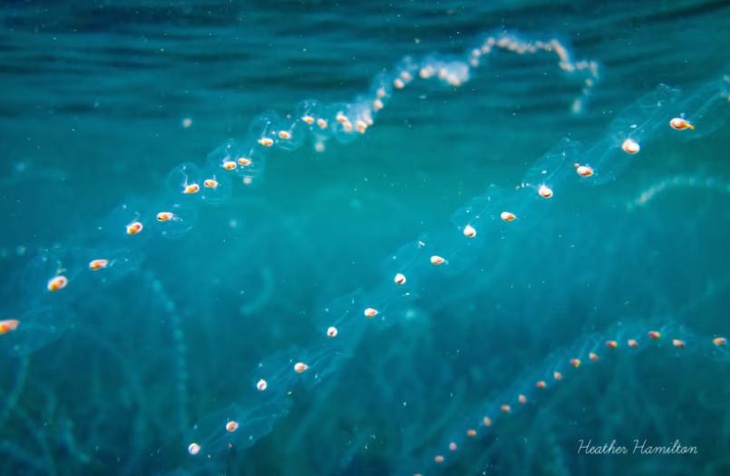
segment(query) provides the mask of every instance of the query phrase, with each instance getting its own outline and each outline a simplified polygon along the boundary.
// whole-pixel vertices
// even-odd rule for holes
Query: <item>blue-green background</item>
[[[403,244],[426,234],[450,229],[450,215],[493,184],[513,188],[528,168],[562,137],[596,142],[619,112],[661,82],[691,94],[728,71],[730,8],[725,1],[594,2],[590,1],[406,2],[273,2],[4,2],[0,8],[0,227],[2,320],[37,306],[35,291],[24,287],[38,251],[53,246],[75,252],[122,201],[152,202],[171,191],[164,186],[169,170],[184,161],[199,162],[227,138],[244,136],[253,117],[269,109],[290,113],[300,100],[348,101],[369,89],[371,79],[406,55],[459,54],[473,46],[481,33],[506,29],[534,39],[556,37],[569,44],[574,58],[598,60],[602,77],[581,116],[568,112],[580,85],[555,67],[555,57],[494,55],[459,90],[418,84],[395,97],[366,135],[348,146],[330,142],[322,155],[309,148],[271,154],[263,181],[254,188],[239,187],[228,203],[202,209],[195,229],[179,240],[141,245],[137,269],[111,285],[78,289],[73,300],[55,308],[65,333],[26,358],[4,353],[0,375],[0,472],[6,474],[370,474],[433,472],[432,458],[467,419],[479,420],[483,404],[499,400],[504,390],[532,387],[527,375],[553,365],[552,353],[618,322],[676,322],[691,327],[677,336],[729,334],[728,307],[728,124],[696,143],[658,138],[617,181],[598,188],[570,187],[545,220],[540,232],[508,234],[474,255],[470,270],[445,278],[428,276],[419,297],[391,318],[399,322],[344,341],[352,355],[315,388],[295,390],[290,413],[262,424],[262,438],[204,466],[185,452],[194,423],[236,403],[242,410],[255,405],[256,364],[272,354],[317,343],[326,327],[321,310],[355,289],[372,289],[386,278],[384,261]],[[578,376],[475,444],[444,471],[450,474],[637,474],[729,474],[728,355],[664,350],[614,360]],[[579,438],[599,441],[645,439],[667,445],[677,438],[700,449],[698,456],[592,457],[575,455]],[[717,186],[672,186],[643,209],[626,206],[650,186],[671,177],[711,178]],[[189,375],[183,397],[180,391],[179,368]]]

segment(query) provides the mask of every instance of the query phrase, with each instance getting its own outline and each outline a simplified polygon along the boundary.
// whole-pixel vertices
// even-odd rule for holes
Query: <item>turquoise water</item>
[[[0,335],[0,473],[5,474],[348,474],[725,474],[729,473],[728,348],[712,340],[730,334],[728,320],[728,151],[730,10],[725,2],[523,2],[355,3],[303,2],[101,2],[84,6],[54,2],[11,2],[0,6],[0,212],[5,224],[0,240],[0,319],[19,324]],[[221,167],[229,139],[240,141],[231,158],[250,156],[254,164],[228,172]],[[635,446],[672,447],[676,440],[693,454],[642,454]],[[220,187],[183,195],[182,186],[215,177]],[[597,456],[584,449],[613,443],[617,453]],[[696,129],[673,131],[668,122],[683,116]],[[326,131],[307,126],[304,116],[328,119]],[[619,150],[627,137],[641,145],[635,156]],[[90,272],[88,261],[108,258],[108,268]],[[577,175],[573,162],[594,168],[592,178]],[[143,232],[127,237],[124,227],[139,219]],[[180,215],[165,224],[154,220],[160,210]],[[69,283],[53,293],[47,285],[57,275]],[[544,182],[555,194],[547,200],[535,193]],[[508,49],[523,46],[542,50],[522,55]],[[499,219],[503,210],[518,215],[510,224]],[[401,287],[393,282],[397,272],[408,278]],[[298,361],[310,367],[300,375],[293,368]],[[374,110],[380,88],[384,109]],[[273,137],[272,148],[256,142]],[[447,261],[433,267],[432,255]]]

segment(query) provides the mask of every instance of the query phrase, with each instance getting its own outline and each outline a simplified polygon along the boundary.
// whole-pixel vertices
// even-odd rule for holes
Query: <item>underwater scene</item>
[[[0,4],[0,356],[0,475],[730,475],[730,54],[730,3],[724,0],[591,1],[543,0],[356,2],[314,0],[224,1],[103,0],[91,2],[17,0]]]

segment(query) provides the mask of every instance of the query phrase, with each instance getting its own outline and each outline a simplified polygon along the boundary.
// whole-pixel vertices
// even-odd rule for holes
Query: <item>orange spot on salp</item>
[[[484,417],[483,418],[483,425],[486,427],[490,427],[492,424],[492,419],[486,416]]]
[[[632,139],[626,139],[622,144],[621,148],[625,152],[632,155],[638,153],[640,150],[640,146],[637,142]]]
[[[570,365],[574,367],[574,368],[578,368],[579,367],[581,363],[580,359],[574,358],[570,359]]]
[[[394,280],[395,284],[400,285],[402,285],[406,283],[406,279],[405,275],[401,273],[397,273],[394,278]]]
[[[472,429],[468,429],[467,432],[467,436],[472,438],[476,436],[477,434],[476,430]]]
[[[61,290],[65,288],[68,284],[68,279],[62,275],[58,275],[48,281],[47,287],[48,291],[53,292]]]
[[[338,331],[336,327],[332,326],[328,328],[326,334],[328,337],[333,338],[337,336],[338,335]]]
[[[545,185],[541,185],[538,190],[538,194],[543,198],[548,199],[553,197],[553,190],[547,186]]]
[[[13,331],[17,329],[21,321],[14,319],[4,320],[0,321],[0,335],[2,335]]]
[[[230,432],[234,432],[239,428],[239,424],[235,421],[230,421],[226,423],[226,431]]]
[[[224,161],[221,166],[223,169],[231,171],[231,170],[235,170],[237,167],[237,165],[235,161]]]
[[[307,124],[310,125],[314,124],[315,120],[314,117],[306,115],[302,117],[301,120]]]
[[[217,188],[219,184],[217,180],[213,179],[206,179],[204,182],[204,187],[211,189],[213,189]]]
[[[239,165],[242,167],[246,167],[251,165],[252,164],[252,160],[248,158],[244,157],[239,157],[237,160],[238,165]]]
[[[143,225],[140,221],[136,221],[127,225],[126,230],[127,235],[135,235],[141,233],[143,230]]]
[[[554,379],[557,381],[561,381],[563,378],[563,376],[561,372],[557,371],[556,370],[553,374]]]
[[[316,120],[316,122],[317,126],[321,129],[326,129],[328,126],[328,122],[324,119],[320,118]]]
[[[464,236],[468,238],[474,238],[477,234],[477,233],[476,229],[472,226],[468,225],[464,227],[463,232]]]
[[[440,265],[445,263],[446,262],[445,258],[442,257],[437,255],[433,255],[435,256],[431,256],[430,259],[431,264],[436,265]]]
[[[292,135],[289,131],[279,131],[278,135],[280,139],[287,140],[291,139]]]
[[[183,194],[195,194],[199,192],[200,190],[200,185],[196,183],[192,183],[190,184],[186,184],[183,189]]]
[[[669,123],[672,128],[676,130],[694,130],[696,127],[687,120],[683,118],[676,117],[671,119]]]
[[[262,392],[266,390],[268,388],[268,384],[266,380],[262,379],[261,379],[256,383],[257,390]]]
[[[443,463],[445,460],[444,456],[440,455],[436,455],[438,456],[435,456],[434,461],[439,464]]]
[[[589,354],[589,358],[592,362],[596,362],[599,360],[599,356],[595,353],[594,352],[590,352]]]
[[[506,222],[511,222],[513,221],[517,218],[515,214],[511,212],[506,211],[502,211],[500,215],[501,220],[505,221]]]
[[[527,402],[527,398],[525,395],[521,394],[518,397],[518,402],[521,404],[526,404]]]
[[[174,219],[174,214],[171,212],[159,212],[156,216],[157,221],[162,222],[166,222]]]
[[[723,337],[715,337],[713,340],[713,344],[718,347],[727,345],[727,339]]]
[[[610,340],[606,342],[606,346],[609,348],[614,349],[618,347],[618,345],[617,341],[613,340]]]
[[[658,331],[655,331],[653,330],[648,332],[648,336],[653,340],[657,340],[660,339],[661,335]]]
[[[109,261],[106,259],[94,259],[89,262],[89,269],[93,271],[95,271],[107,268],[109,265]]]
[[[375,317],[378,313],[378,311],[376,309],[372,308],[368,308],[366,309],[365,309],[363,313],[364,313],[365,317],[370,318]]]
[[[306,363],[298,362],[294,365],[294,369],[296,373],[302,373],[309,369],[309,367]]]
[[[449,450],[451,451],[455,451],[459,448],[458,447],[457,443],[453,442],[450,442],[449,445]]]
[[[538,388],[545,389],[547,386],[545,381],[541,380],[536,383],[536,387]]]
[[[627,345],[631,348],[637,348],[638,346],[638,342],[634,339],[630,339],[627,341]]]
[[[504,404],[500,406],[500,409],[503,413],[508,414],[511,412],[511,408],[510,405]]]
[[[685,344],[686,345],[684,341],[680,339],[673,339],[672,343],[674,347],[682,349],[685,348]]]
[[[594,175],[594,171],[593,168],[587,165],[583,165],[576,163],[574,166],[578,175],[582,177],[590,177]]]
[[[272,146],[274,142],[273,139],[272,139],[268,137],[263,137],[258,140],[258,142],[259,144],[265,147],[270,147]]]
[[[195,443],[191,443],[188,447],[188,450],[189,454],[194,456],[198,454],[200,452],[201,448],[199,444]]]

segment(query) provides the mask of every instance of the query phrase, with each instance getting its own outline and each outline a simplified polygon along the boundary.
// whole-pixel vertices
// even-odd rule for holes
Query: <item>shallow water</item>
[[[725,2],[506,2],[341,3],[279,1],[221,5],[204,2],[100,2],[83,7],[61,2],[11,2],[0,7],[0,214],[6,224],[0,237],[0,267],[7,278],[0,288],[0,319],[19,319],[18,329],[0,336],[6,371],[0,373],[0,468],[3,474],[544,474],[719,474],[729,470],[726,372],[730,355],[711,339],[727,335],[728,235],[728,108],[712,94],[727,87],[730,9]],[[253,119],[272,110],[296,120],[298,103],[313,98],[323,103],[372,104],[379,77],[387,79],[387,102],[365,134],[340,134],[317,153],[311,136],[294,151],[257,146]],[[595,85],[582,94],[586,73],[561,70],[555,51],[520,55],[502,50],[482,57],[459,88],[419,78],[399,92],[391,85],[407,55],[418,61],[464,61],[488,36],[530,43],[558,39],[574,61],[596,61]],[[212,207],[180,193],[179,165],[190,161],[202,167],[227,138],[241,139],[262,154],[246,186],[239,175],[208,169],[231,194]],[[564,150],[569,153],[548,201],[514,188]],[[603,151],[618,149],[612,135],[630,131],[634,120],[641,153],[604,161]],[[697,448],[698,454],[647,455],[634,452],[635,441]],[[598,456],[579,452],[580,440],[625,445],[629,455]],[[174,239],[150,216],[182,202]],[[673,132],[666,120],[684,112],[697,129]],[[572,159],[596,167],[596,176],[584,181],[573,172]],[[97,273],[84,269],[89,258],[111,257],[114,265]],[[50,294],[45,284],[58,273],[69,277],[68,287]],[[140,236],[123,236],[138,211],[146,225]],[[516,222],[500,223],[500,206],[519,210]],[[442,254],[448,263],[432,268],[427,257]],[[678,89],[646,99],[662,83]],[[479,231],[472,241],[461,234],[469,222]],[[403,288],[392,283],[396,271],[409,278]],[[311,366],[302,376],[291,370],[296,361]],[[367,306],[379,309],[374,320],[361,315]],[[658,343],[646,337],[652,328],[662,331]],[[550,383],[542,395],[534,385],[540,379]],[[621,342],[611,356],[604,340]],[[226,434],[225,423],[237,421],[238,431]],[[339,335],[329,340],[324,333],[335,324]],[[584,102],[579,114],[570,110],[576,98]],[[202,447],[194,457],[187,450],[193,441]],[[637,338],[640,349],[627,349],[628,338]],[[713,107],[697,111],[707,97]]]

